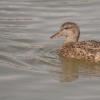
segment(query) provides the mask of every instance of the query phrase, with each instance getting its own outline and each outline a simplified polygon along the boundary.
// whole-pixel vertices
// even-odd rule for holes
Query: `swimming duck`
[[[65,40],[63,45],[59,48],[59,54],[63,56],[68,58],[83,59],[87,61],[94,62],[100,62],[100,41],[91,40],[83,41],[79,41],[80,34],[80,30],[78,25],[76,23],[72,22],[65,22],[65,23],[61,25],[60,30],[50,37],[51,38],[59,37],[61,36],[65,36]]]

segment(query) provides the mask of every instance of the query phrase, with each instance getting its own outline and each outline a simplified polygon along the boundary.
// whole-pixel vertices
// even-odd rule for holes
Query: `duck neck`
[[[78,39],[77,38],[73,38],[67,37],[64,42],[64,44],[72,42],[78,42]]]
[[[74,29],[70,31],[68,31],[67,36],[65,39],[64,43],[73,42],[78,42],[80,34],[80,30],[77,28],[78,29]]]

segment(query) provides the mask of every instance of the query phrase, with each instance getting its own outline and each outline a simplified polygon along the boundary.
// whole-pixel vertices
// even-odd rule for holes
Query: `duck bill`
[[[60,31],[61,32],[56,32],[55,34],[50,37],[51,39],[56,38],[63,36],[62,32]]]

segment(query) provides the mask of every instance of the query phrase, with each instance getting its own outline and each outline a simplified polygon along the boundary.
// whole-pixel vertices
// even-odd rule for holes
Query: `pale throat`
[[[73,31],[69,31],[68,33],[67,31],[67,37],[65,37],[64,43],[73,42],[78,42],[78,38],[79,38],[77,33],[73,33]]]
[[[66,37],[64,41],[64,43],[74,42],[78,42],[78,40],[74,37],[75,38]]]

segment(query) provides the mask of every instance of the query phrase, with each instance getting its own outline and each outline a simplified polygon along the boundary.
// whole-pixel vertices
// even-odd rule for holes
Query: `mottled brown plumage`
[[[68,58],[83,59],[87,61],[94,62],[100,62],[100,41],[91,40],[85,41],[78,41],[80,35],[80,31],[78,25],[72,22],[67,22],[65,23],[61,26],[61,27],[60,31],[55,34],[52,36],[50,37],[52,38],[60,36],[65,36],[66,38],[64,43],[62,47],[60,47],[59,51],[58,51],[60,55],[61,55]]]
[[[86,41],[76,42],[72,42],[64,44],[59,50],[59,54],[63,56],[68,58],[69,56],[71,58],[82,59],[93,62],[97,62],[100,61],[100,58],[98,57],[97,59],[97,55],[98,56],[100,56],[99,52],[100,54],[100,42],[99,42],[92,40],[90,41]]]

